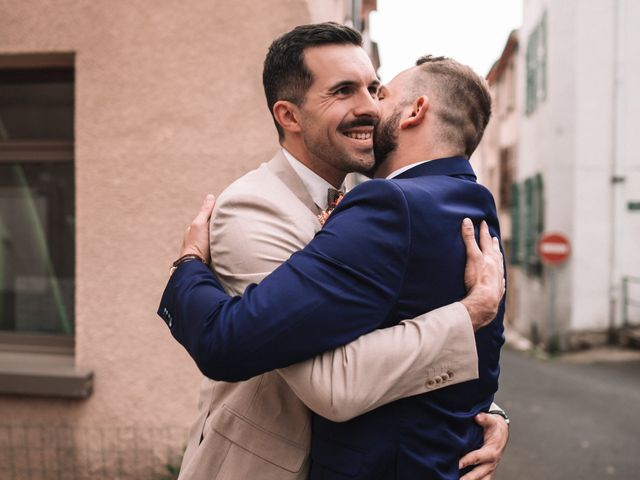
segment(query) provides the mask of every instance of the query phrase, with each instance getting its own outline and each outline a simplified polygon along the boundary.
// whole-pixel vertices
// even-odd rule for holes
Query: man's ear
[[[284,100],[280,100],[275,103],[273,107],[273,114],[276,120],[282,128],[286,131],[294,133],[300,132],[302,128],[299,122],[299,109],[294,103]]]
[[[424,121],[427,111],[429,107],[429,99],[426,95],[422,95],[413,102],[412,107],[411,115],[400,122],[400,129],[405,129],[415,127],[419,125]]]

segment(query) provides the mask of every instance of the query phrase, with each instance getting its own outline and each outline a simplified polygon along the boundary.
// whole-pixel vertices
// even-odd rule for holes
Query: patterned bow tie
[[[344,189],[338,190],[334,188],[329,188],[327,194],[327,199],[328,209],[332,209],[335,208],[340,199],[345,195]]]
[[[335,208],[345,195],[344,189],[338,190],[333,188],[329,188],[327,193],[328,205],[327,209],[323,210],[318,216],[318,219],[321,225],[323,226]]]

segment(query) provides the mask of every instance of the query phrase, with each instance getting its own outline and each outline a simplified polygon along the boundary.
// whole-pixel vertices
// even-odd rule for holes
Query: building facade
[[[525,0],[518,61],[521,76],[516,76],[516,98],[521,107],[511,195],[511,215],[509,252],[511,295],[511,325],[522,333],[555,348],[574,348],[607,340],[608,333],[614,333],[627,324],[640,324],[640,311],[634,305],[640,298],[640,287],[634,281],[640,274],[640,254],[636,247],[640,234],[640,160],[634,151],[634,130],[640,123],[640,103],[637,92],[640,81],[640,35],[634,25],[640,18],[640,4],[627,0],[597,0],[586,2],[575,0]],[[570,256],[566,263],[556,267],[543,265],[537,250],[537,242],[543,232],[560,232],[570,240]]]
[[[522,115],[522,102],[519,101],[517,88],[522,75],[519,59],[519,48],[518,31],[512,31],[500,57],[495,63],[488,74],[487,79],[492,97],[492,117],[485,131],[483,138],[471,160],[478,177],[478,181],[488,187],[493,193],[500,221],[503,246],[505,250],[505,256],[509,257],[512,243],[511,224],[512,190],[516,171],[520,120]],[[515,302],[517,287],[516,273],[511,271],[510,264],[508,264],[509,291],[505,321],[510,323],[515,317]]]
[[[219,193],[232,181],[270,158],[277,148],[277,135],[263,95],[261,79],[262,64],[270,41],[297,24],[329,20],[366,26],[375,1],[274,0],[269,2],[196,0],[187,3],[170,0],[147,2],[9,0],[0,4],[0,478],[149,478],[149,472],[170,471],[195,413],[201,376],[192,361],[170,335],[155,310],[186,226],[208,192]]]

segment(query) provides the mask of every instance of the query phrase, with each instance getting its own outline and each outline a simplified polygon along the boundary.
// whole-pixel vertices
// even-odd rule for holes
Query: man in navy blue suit
[[[207,376],[232,382],[291,364],[352,341],[360,335],[463,298],[465,290],[463,277],[466,254],[457,227],[465,216],[477,222],[485,218],[492,235],[500,236],[494,203],[489,191],[477,184],[468,160],[480,139],[490,114],[490,98],[483,80],[469,69],[449,59],[426,57],[380,91],[383,119],[376,133],[377,177],[392,179],[367,181],[347,195],[312,242],[255,287],[249,287],[242,297],[229,298],[206,266],[199,262],[184,262],[171,277],[160,306],[161,316],[171,319],[171,333],[184,346]],[[487,410],[497,388],[499,350],[503,342],[501,308],[494,322],[476,333],[480,376],[478,380],[397,401],[341,424],[314,417],[311,478],[459,478],[458,458],[482,443],[482,429],[472,421],[476,413]]]

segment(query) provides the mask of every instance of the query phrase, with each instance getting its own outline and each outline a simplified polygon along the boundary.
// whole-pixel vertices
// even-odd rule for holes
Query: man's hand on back
[[[484,442],[482,447],[478,450],[473,451],[464,456],[459,463],[460,470],[470,465],[475,465],[474,469],[462,477],[461,480],[491,480],[496,469],[499,463],[503,452],[506,446],[509,434],[506,420],[501,416],[488,413],[482,413],[475,416],[476,421],[484,430]]]
[[[495,318],[501,300],[505,291],[504,263],[497,238],[491,238],[486,222],[481,222],[479,238],[480,247],[475,240],[473,222],[465,218],[462,225],[462,233],[467,255],[467,262],[465,268],[465,285],[469,294],[460,302],[467,308],[475,331],[488,324]],[[490,480],[499,462],[508,439],[508,427],[505,419],[497,415],[482,413],[476,416],[476,421],[484,430],[484,443],[482,447],[465,455],[460,461],[460,469],[472,465],[477,466],[470,472],[460,480]]]
[[[180,252],[179,257],[186,255],[196,255],[201,258],[204,262],[208,264],[210,260],[209,239],[209,222],[215,203],[215,198],[212,194],[208,194],[205,199],[198,214],[187,228],[183,240],[182,246]]]
[[[491,322],[496,316],[499,304],[505,292],[505,283],[503,257],[500,251],[498,239],[490,236],[487,224],[483,221],[480,227],[479,241],[480,246],[476,243],[473,224],[470,219],[464,218],[462,225],[462,235],[466,250],[467,258],[465,269],[465,285],[469,294],[460,302],[468,309],[474,332]]]

